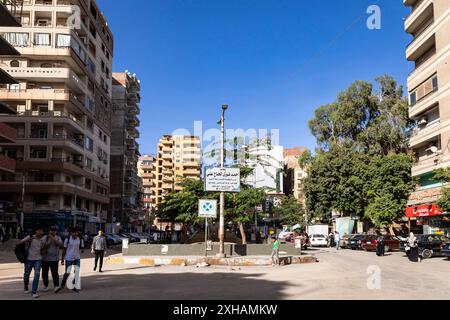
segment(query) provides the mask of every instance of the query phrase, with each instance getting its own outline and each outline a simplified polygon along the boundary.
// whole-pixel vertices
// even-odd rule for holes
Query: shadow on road
[[[39,292],[42,300],[165,300],[169,299],[180,300],[245,300],[259,299],[270,300],[280,300],[284,298],[283,292],[290,284],[286,282],[275,282],[260,279],[263,274],[247,274],[228,272],[205,273],[201,271],[197,273],[189,272],[144,274],[140,275],[128,274],[115,274],[111,271],[107,274],[98,274],[82,277],[82,291],[78,294],[66,289],[59,294]],[[30,299],[29,296],[22,294],[22,281],[12,281],[5,283],[0,283],[0,299],[15,300]]]

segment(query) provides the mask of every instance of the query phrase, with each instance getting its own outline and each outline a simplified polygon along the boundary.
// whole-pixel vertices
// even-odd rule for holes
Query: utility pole
[[[219,257],[225,257],[225,249],[224,245],[225,235],[225,222],[224,218],[225,204],[225,193],[221,191],[220,196],[220,215],[219,238],[220,245],[219,252]],[[228,105],[222,105],[222,111],[220,123],[221,127],[221,168],[223,169],[225,165],[225,113],[228,108]]]
[[[24,210],[25,192],[25,183],[26,179],[25,175],[26,173],[24,170],[22,173],[22,194],[21,201],[22,203],[21,208],[20,225],[20,231],[23,232],[24,228]]]

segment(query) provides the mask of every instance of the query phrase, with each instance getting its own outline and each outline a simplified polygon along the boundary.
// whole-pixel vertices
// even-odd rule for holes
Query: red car
[[[393,236],[384,236],[385,249],[385,253],[386,252],[397,250],[400,250],[401,243],[400,239],[397,238]],[[366,238],[362,239],[361,247],[366,251],[376,251],[378,242],[378,240],[377,242],[378,236],[372,235],[368,235]]]

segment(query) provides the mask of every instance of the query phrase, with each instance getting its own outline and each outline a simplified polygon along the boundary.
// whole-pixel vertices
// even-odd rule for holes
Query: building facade
[[[158,145],[158,149],[156,167],[156,179],[153,193],[155,198],[154,204],[156,208],[164,201],[164,196],[170,192],[183,190],[179,183],[185,178],[200,180],[201,174],[202,155],[200,138],[196,136],[166,135],[161,138]]]
[[[436,209],[436,202],[440,197],[443,184],[433,179],[433,170],[440,168],[446,168],[450,166],[450,26],[450,0],[403,0],[404,4],[412,9],[405,21],[405,30],[414,37],[406,49],[407,60],[412,62],[414,68],[408,78],[408,88],[410,108],[410,118],[416,121],[416,126],[409,141],[410,149],[414,152],[415,160],[412,170],[412,176],[419,180],[418,189],[410,196],[407,217],[411,219],[414,226],[423,226],[423,233],[441,233],[450,232],[450,225],[442,212]]]
[[[0,65],[6,72],[17,80],[18,84],[3,85],[0,89],[0,100],[18,113],[14,115],[0,114],[0,121],[14,128],[18,135],[15,143],[2,143],[1,147],[8,156],[16,159],[16,173],[3,177],[0,186],[1,197],[16,203],[24,213],[25,229],[29,229],[38,222],[44,226],[57,225],[62,231],[74,225],[85,231],[94,231],[101,224],[106,222],[109,199],[110,148],[112,103],[111,98],[112,77],[113,37],[105,18],[100,12],[94,0],[25,0],[23,8],[17,16],[23,27],[0,27],[0,36],[17,49],[21,57],[9,56],[0,58]]]
[[[111,119],[111,165],[110,169],[111,183],[110,196],[111,200],[109,214],[112,222],[120,222],[123,228],[128,231],[136,230],[143,226],[143,217],[140,206],[141,186],[140,178],[138,175],[139,145],[136,140],[139,136],[138,128],[140,124],[138,117],[140,113],[140,81],[133,75],[127,72],[121,73],[113,73],[113,111]]]
[[[284,194],[284,179],[283,175],[284,167],[284,148],[281,146],[270,146],[263,145],[255,147],[251,147],[246,150],[246,165],[254,169],[252,174],[244,182],[254,188],[266,188],[268,194],[276,195],[280,195]]]
[[[301,168],[299,163],[300,157],[304,152],[308,152],[306,147],[296,147],[294,148],[284,150],[284,167],[285,174],[284,191],[286,195],[292,195],[301,204],[305,205],[306,200],[304,192],[304,180],[307,176],[307,172],[306,168]]]
[[[20,20],[16,18],[16,14],[20,14],[23,7],[23,0],[9,1],[0,2],[0,26],[5,27],[21,27]],[[16,236],[20,218],[18,219],[14,203],[0,197],[0,224],[4,227],[6,232]],[[8,156],[0,146],[0,176],[10,175],[15,173],[16,163],[15,159]],[[0,122],[0,144],[5,143],[15,143],[17,135],[16,130],[5,123]],[[0,37],[0,57],[4,55],[9,56],[20,56],[19,52],[10,44],[4,39]],[[15,79],[10,76],[7,72],[0,68],[0,85],[14,85],[18,83]],[[14,115],[17,112],[1,101],[0,102],[0,114]]]
[[[156,192],[155,185],[156,187],[156,157],[149,155],[144,155],[139,158],[138,167],[138,174],[142,182],[141,189],[142,197],[141,204],[142,212],[144,216],[146,221],[148,221],[147,226],[152,227],[154,220],[154,214],[156,198],[154,192]]]

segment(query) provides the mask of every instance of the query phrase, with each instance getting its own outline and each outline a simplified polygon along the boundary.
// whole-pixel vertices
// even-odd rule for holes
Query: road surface
[[[232,270],[227,267],[212,267],[206,268],[162,266],[158,267],[107,265],[103,274],[92,272],[93,258],[87,258],[82,260],[82,291],[78,294],[68,290],[56,294],[39,292],[42,300],[62,300],[79,299],[83,300],[108,299],[119,300],[123,299],[156,300],[174,299],[179,300],[227,300],[278,299],[299,300],[322,299],[340,300],[353,299],[357,300],[372,299],[450,299],[450,261],[442,258],[436,258],[419,263],[412,263],[400,252],[390,253],[384,257],[377,257],[374,253],[346,250],[337,252],[332,249],[318,249],[310,252],[319,258],[320,263],[277,267],[250,267]],[[0,299],[31,299],[29,295],[24,294],[22,288],[22,268],[21,264],[0,264]]]

